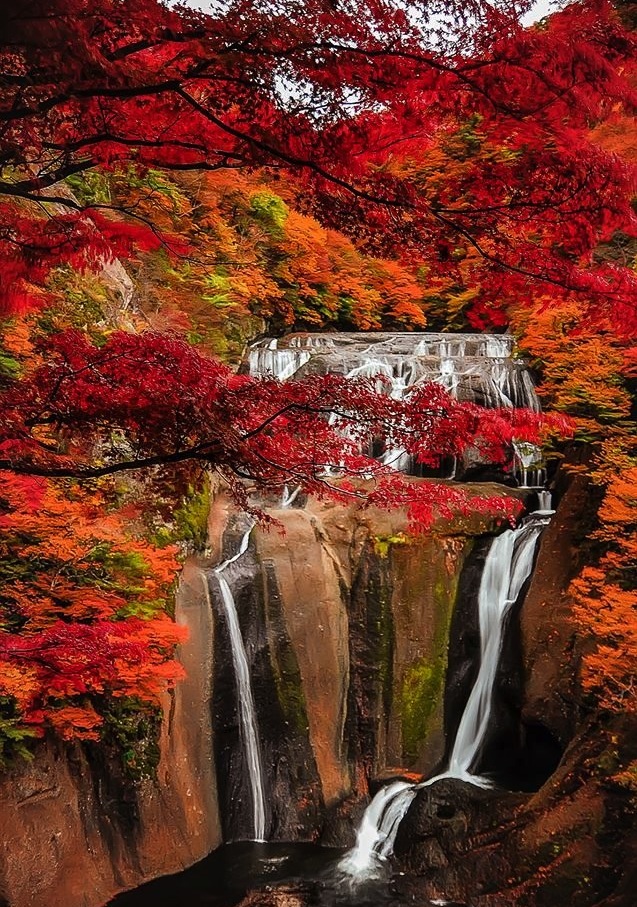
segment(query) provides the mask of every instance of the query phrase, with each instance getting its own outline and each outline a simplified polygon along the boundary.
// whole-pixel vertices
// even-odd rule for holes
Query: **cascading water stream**
[[[362,377],[376,380],[377,390],[399,400],[408,396],[413,389],[432,382],[440,384],[456,399],[488,407],[524,407],[538,412],[540,407],[531,376],[522,361],[513,358],[514,339],[506,335],[397,333],[388,334],[299,334],[276,339],[259,340],[251,346],[245,364],[250,374],[286,380],[302,374],[338,374],[348,378]],[[516,455],[516,475],[524,487],[541,487],[545,480],[544,471],[538,467],[540,451],[534,447],[529,463],[522,463],[519,450]],[[380,461],[398,472],[412,473],[417,465],[407,451],[389,442]],[[465,467],[475,466],[477,453],[473,450],[466,459],[454,459],[446,478],[456,479]],[[338,476],[342,469],[340,463],[326,465],[326,475]]]
[[[287,484],[284,487],[280,504],[281,508],[286,509],[292,506],[292,505],[298,496],[301,490],[301,485],[297,486],[291,493]]]
[[[446,775],[453,778],[461,778],[474,783],[489,783],[472,772],[480,753],[488,728],[493,699],[493,691],[499,662],[505,620],[511,607],[517,599],[526,580],[531,573],[536,545],[544,526],[542,521],[533,519],[517,528],[503,533],[493,540],[486,560],[479,590],[478,605],[481,647],[479,672],[464,710],[457,732]]]
[[[418,790],[442,779],[458,779],[483,787],[491,786],[489,780],[474,772],[487,734],[492,707],[494,686],[500,657],[505,620],[510,609],[518,598],[527,579],[531,574],[537,542],[547,522],[547,517],[533,516],[519,527],[502,533],[493,540],[486,559],[479,590],[478,605],[481,644],[479,672],[462,715],[446,771],[416,785],[405,782],[395,782],[380,790],[365,812],[355,846],[339,863],[339,868],[354,884],[380,875],[383,863],[392,853],[398,828]]]
[[[258,841],[265,841],[265,799],[257,720],[252,691],[249,668],[239,622],[236,605],[231,587],[223,574],[228,567],[239,559],[248,550],[249,536],[255,523],[251,524],[242,537],[237,553],[220,564],[214,570],[219,586],[230,639],[232,659],[236,679],[241,733],[245,754],[253,805],[254,839]]]

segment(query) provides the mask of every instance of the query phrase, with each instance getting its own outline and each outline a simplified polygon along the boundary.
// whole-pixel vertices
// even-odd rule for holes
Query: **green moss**
[[[452,576],[442,572],[445,566],[438,564],[439,574],[434,582],[435,626],[430,657],[420,659],[410,666],[404,676],[400,693],[400,707],[402,722],[403,756],[411,764],[418,758],[422,745],[431,731],[431,721],[439,709],[444,694],[450,626],[457,595],[460,572],[459,568]],[[464,548],[464,558],[468,553],[472,544],[470,540]]]
[[[620,766],[620,760],[618,750],[609,746],[599,755],[597,762],[597,766],[604,775],[610,776],[617,772]]]
[[[409,537],[402,533],[397,533],[399,534],[386,536],[379,535],[374,537],[374,549],[377,555],[382,559],[387,559],[391,546],[402,545],[406,545],[410,543]]]
[[[307,708],[298,661],[290,640],[281,610],[280,599],[276,585],[276,577],[268,571],[265,572],[269,579],[270,591],[265,600],[266,619],[271,639],[269,649],[271,670],[278,701],[285,721],[289,727],[291,733],[306,733],[308,726]]]
[[[307,708],[299,669],[295,654],[288,639],[280,640],[276,648],[275,656],[271,661],[277,697],[283,713],[284,719],[293,732],[304,733],[308,727]]]
[[[105,744],[110,744],[116,748],[120,754],[126,775],[136,780],[155,777],[160,758],[159,737],[161,722],[161,710],[132,696],[107,700],[100,710],[104,723],[102,730],[102,739]]]
[[[386,713],[389,711],[391,703],[393,674],[394,628],[390,596],[387,587],[383,586],[378,597],[379,609],[376,619],[377,641],[377,649],[376,662],[379,668],[379,679]]]
[[[411,763],[417,758],[420,747],[428,734],[430,718],[438,702],[444,677],[444,666],[441,659],[430,661],[423,658],[414,664],[406,673],[403,679],[401,694],[401,709],[403,740],[403,754]]]
[[[188,488],[188,493],[184,500],[182,507],[177,510],[174,515],[176,530],[177,540],[189,542],[197,550],[202,550],[206,548],[208,533],[208,519],[210,511],[210,485],[206,482],[201,490],[197,491],[192,488]]]

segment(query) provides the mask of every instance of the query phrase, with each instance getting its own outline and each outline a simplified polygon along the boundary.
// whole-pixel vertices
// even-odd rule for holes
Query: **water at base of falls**
[[[116,897],[109,903],[109,907],[233,907],[250,892],[263,886],[303,880],[320,880],[327,867],[333,864],[335,857],[342,852],[310,844],[296,844],[240,842],[223,846],[201,861],[183,872],[157,879]]]
[[[266,843],[241,842],[222,846],[197,864],[177,874],[157,879],[114,898],[106,907],[233,907],[240,904],[268,907],[384,907],[415,907],[411,896],[401,896],[386,885],[373,880],[356,890],[342,885],[332,872],[335,860],[343,851],[312,844]],[[418,907],[440,907],[448,902],[419,898]]]

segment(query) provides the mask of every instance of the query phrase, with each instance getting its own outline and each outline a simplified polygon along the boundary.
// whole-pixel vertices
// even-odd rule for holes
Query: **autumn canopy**
[[[14,590],[0,602],[0,656],[8,667],[0,689],[0,718],[13,745],[46,726],[93,739],[113,717],[113,703],[154,703],[179,672],[170,657],[179,635],[165,613],[177,550],[149,541],[172,493],[182,497],[201,485],[202,467],[219,471],[242,506],[251,507],[245,480],[261,490],[279,489],[291,477],[311,493],[352,494],[351,486],[327,487],[325,465],[339,462],[352,476],[379,472],[371,503],[410,503],[415,523],[426,525],[434,508],[461,504],[457,489],[412,491],[360,454],[380,433],[428,464],[477,444],[492,461],[507,463],[514,438],[536,442],[574,430],[562,413],[581,418],[580,432],[596,432],[600,413],[579,412],[559,380],[546,382],[557,411],[548,416],[484,409],[454,401],[439,387],[426,386],[404,401],[392,401],[370,383],[327,376],[284,384],[237,375],[232,367],[245,338],[267,328],[514,329],[539,361],[538,323],[551,335],[591,327],[630,377],[637,283],[630,256],[637,223],[631,204],[637,173],[621,135],[634,104],[634,36],[608,2],[577,2],[531,28],[520,24],[525,3],[440,2],[230,2],[207,14],[150,0],[27,0],[0,15],[0,309],[3,337],[0,353],[0,449],[4,577]],[[143,512],[122,475],[153,484],[156,510]],[[35,571],[20,572],[34,545],[39,552]],[[624,457],[630,448],[622,427],[615,432]],[[70,541],[62,538],[68,520],[77,526]]]

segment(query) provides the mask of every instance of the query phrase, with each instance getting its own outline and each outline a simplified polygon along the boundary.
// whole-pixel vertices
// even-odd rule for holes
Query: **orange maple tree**
[[[115,508],[98,488],[90,490],[71,484],[56,487],[47,479],[0,474],[0,703],[4,717],[36,736],[53,727],[63,738],[98,739],[108,699],[135,699],[142,705],[158,707],[161,695],[184,673],[174,658],[175,645],[184,639],[184,632],[167,613],[170,591],[178,566],[175,546],[159,548],[130,530],[132,510]]]

